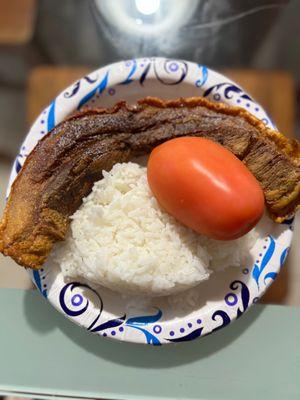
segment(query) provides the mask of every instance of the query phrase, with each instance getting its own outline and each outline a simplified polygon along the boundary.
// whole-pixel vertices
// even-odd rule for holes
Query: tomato
[[[253,228],[261,218],[264,211],[264,194],[258,182],[247,167],[232,153],[222,146],[208,139],[192,137],[183,137],[170,140],[158,146],[151,152],[147,168],[148,183],[159,204],[170,214],[183,224],[202,234],[214,239],[225,240],[235,239],[245,234]]]

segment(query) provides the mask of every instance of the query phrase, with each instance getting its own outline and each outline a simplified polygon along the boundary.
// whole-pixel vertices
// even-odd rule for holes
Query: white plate
[[[52,304],[58,310],[73,321],[91,332],[123,341],[158,345],[167,343],[187,341],[197,338],[226,326],[241,315],[260,298],[276,277],[286,258],[292,238],[292,221],[277,225],[266,218],[261,224],[260,237],[251,252],[249,264],[213,274],[211,278],[194,289],[171,299],[162,298],[151,301],[125,298],[104,288],[96,291],[78,282],[65,283],[59,268],[54,265],[47,265],[39,271],[30,271],[33,280],[40,291]],[[124,99],[131,103],[146,96],[157,96],[163,98],[173,98],[189,96],[203,96],[213,100],[243,107],[274,129],[272,122],[262,107],[258,104],[236,84],[224,76],[201,65],[180,60],[172,60],[161,58],[147,58],[125,61],[109,65],[87,75],[59,94],[36,120],[26,138],[14,165],[11,175],[9,188],[28,155],[42,137],[69,114],[75,110],[87,106],[111,106],[119,100]]]

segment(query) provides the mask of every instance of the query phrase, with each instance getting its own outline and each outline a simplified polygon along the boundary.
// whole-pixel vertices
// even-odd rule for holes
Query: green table
[[[236,322],[223,330],[194,342],[160,347],[154,347],[114,342],[88,333],[63,317],[35,291],[25,291],[10,289],[0,289],[0,358],[0,394],[26,395],[39,398],[66,397],[102,398],[111,399],[226,399],[230,400],[261,399],[300,400],[300,308],[255,305],[249,312]]]

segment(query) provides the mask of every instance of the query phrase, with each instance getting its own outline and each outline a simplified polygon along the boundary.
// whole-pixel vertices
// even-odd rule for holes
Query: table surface
[[[52,398],[53,395],[61,397],[65,396],[89,398],[124,399],[191,399],[220,400],[277,399],[300,400],[300,382],[299,378],[300,364],[300,308],[256,305],[237,321],[223,330],[193,342],[155,347],[116,342],[88,333],[65,318],[34,290],[0,289],[0,325],[1,360],[6,360],[0,364],[0,394],[25,395],[41,398]]]

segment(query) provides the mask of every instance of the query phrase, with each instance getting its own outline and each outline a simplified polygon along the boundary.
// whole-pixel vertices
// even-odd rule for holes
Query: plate
[[[278,275],[288,253],[292,238],[293,221],[289,220],[282,224],[276,224],[266,218],[260,223],[259,237],[251,251],[248,262],[238,268],[231,268],[213,274],[210,279],[197,287],[180,295],[152,300],[121,296],[104,288],[92,288],[80,282],[65,282],[58,266],[47,262],[41,270],[28,271],[40,292],[60,312],[90,332],[123,341],[156,345],[189,341],[219,330],[241,316],[252,304],[257,302]],[[167,99],[180,97],[203,96],[211,100],[245,108],[270,127],[276,129],[271,120],[262,107],[253,100],[241,87],[223,75],[212,70],[203,65],[180,60],[160,58],[145,58],[118,62],[99,69],[85,76],[60,93],[38,117],[29,132],[15,161],[11,174],[8,190],[22,166],[27,156],[43,136],[72,112],[90,106],[110,107],[120,100],[125,100],[131,104],[146,96],[156,96]]]

